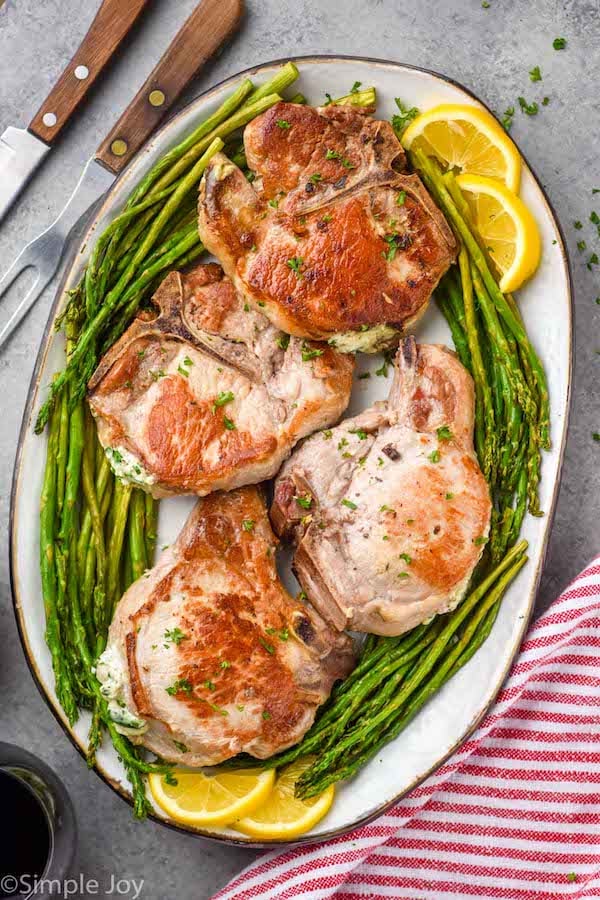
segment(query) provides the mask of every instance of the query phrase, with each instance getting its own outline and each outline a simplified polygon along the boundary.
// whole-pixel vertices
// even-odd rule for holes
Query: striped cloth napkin
[[[394,897],[412,900],[444,900],[448,898],[497,898],[501,900],[543,900],[600,897],[600,556],[589,566],[530,629],[518,659],[494,707],[477,731],[445,765],[388,813],[371,824],[331,841],[263,855],[216,895],[212,900],[314,900]]]

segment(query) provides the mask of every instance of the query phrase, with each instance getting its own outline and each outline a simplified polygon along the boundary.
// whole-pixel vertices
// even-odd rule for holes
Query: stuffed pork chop
[[[312,436],[288,460],[277,479],[271,516],[277,533],[289,535],[296,545],[294,568],[305,591],[322,616],[338,629],[347,628],[384,635],[399,635],[437,614],[451,610],[462,598],[488,535],[491,510],[490,493],[473,450],[474,389],[471,377],[452,352],[438,345],[417,345],[412,337],[403,341],[396,356],[394,380],[388,401],[379,403],[334,428]]]
[[[275,565],[275,540],[259,488],[249,487],[228,493],[216,493],[198,502],[175,543],[163,553],[155,567],[131,586],[118,605],[110,628],[107,648],[96,667],[113,720],[135,740],[167,760],[195,766],[214,765],[243,751],[263,759],[298,742],[311,725],[318,707],[328,696],[334,681],[348,674],[355,661],[351,639],[332,630],[309,605],[292,600],[279,580]]]
[[[224,154],[214,155],[200,185],[198,228],[203,241],[250,304],[260,307],[276,326],[299,337],[333,341],[340,349],[374,351],[397,341],[398,335],[413,326],[425,309],[432,291],[455,257],[456,241],[444,218],[416,174],[407,173],[404,152],[389,122],[377,121],[356,107],[332,105],[320,108],[280,102],[247,125],[243,136],[248,164],[256,176],[252,184]]]
[[[316,346],[281,333],[261,314],[244,302],[218,265],[202,265],[184,274],[170,273],[153,296],[159,315],[142,314],[104,357],[89,384],[89,403],[97,424],[99,439],[116,474],[158,497],[180,494],[205,495],[213,490],[230,489],[272,477],[300,438],[337,420],[349,402],[354,361],[324,345]]]

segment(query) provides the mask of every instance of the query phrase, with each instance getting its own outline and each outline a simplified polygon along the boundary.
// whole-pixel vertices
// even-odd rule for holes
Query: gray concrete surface
[[[592,441],[592,432],[599,430],[600,308],[594,301],[600,293],[600,269],[589,273],[575,243],[584,236],[591,251],[600,247],[600,240],[587,220],[595,204],[591,189],[600,186],[600,163],[596,145],[599,123],[597,88],[600,6],[592,0],[492,0],[486,10],[479,0],[347,0],[342,5],[325,0],[249,0],[245,26],[228,50],[195,82],[191,95],[251,64],[289,55],[317,52],[370,55],[416,64],[446,73],[475,91],[494,109],[503,110],[521,95],[531,99],[534,93],[527,71],[540,64],[543,75],[543,91],[552,101],[533,119],[516,112],[513,132],[547,189],[566,232],[572,257],[575,292],[577,349],[571,426],[559,503],[537,607],[542,609],[600,548],[598,529],[600,443]],[[47,760],[66,781],[75,800],[80,826],[80,870],[108,889],[111,876],[145,879],[142,898],[206,898],[253,857],[249,852],[213,845],[154,826],[135,824],[126,806],[84,766],[40,698],[28,673],[13,620],[5,539],[0,562],[0,738],[22,744]],[[83,164],[152,67],[196,0],[155,0],[130,43],[0,229],[0,272],[8,265],[23,243],[49,224],[71,190]],[[63,0],[0,0],[0,127],[27,124],[85,32],[99,1]],[[0,529],[7,535],[10,484],[21,414],[50,298],[49,291],[0,357]],[[567,48],[559,53],[552,49],[553,37],[566,36]],[[586,230],[576,233],[571,224],[580,218]]]

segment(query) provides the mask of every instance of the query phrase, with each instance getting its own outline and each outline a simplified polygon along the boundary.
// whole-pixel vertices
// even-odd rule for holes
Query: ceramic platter
[[[545,364],[550,386],[552,450],[544,455],[541,491],[542,518],[525,517],[523,536],[530,542],[529,561],[507,592],[492,632],[484,647],[427,705],[400,736],[381,751],[352,781],[339,787],[332,810],[303,841],[337,835],[380,814],[433,771],[463,742],[493,701],[517,651],[533,607],[557,496],[568,417],[572,350],[572,308],[568,263],[560,227],[539,182],[524,162],[521,195],[539,223],[543,241],[543,259],[537,275],[517,296],[529,333]],[[258,84],[271,77],[281,62],[274,62],[240,73],[199,97],[161,129],[108,192],[88,232],[84,236],[54,304],[38,359],[23,423],[13,485],[11,527],[11,573],[16,614],[25,651],[33,675],[48,704],[75,746],[84,754],[89,722],[85,713],[74,728],[70,728],[56,700],[49,653],[44,640],[44,615],[38,562],[39,500],[45,454],[45,436],[34,436],[32,423],[54,372],[63,366],[63,340],[51,327],[63,304],[64,290],[75,285],[97,233],[102,231],[121,210],[130,190],[156,160],[216,109],[242,77],[250,77]],[[336,97],[347,93],[355,81],[377,88],[377,117],[389,118],[395,110],[394,97],[425,110],[443,101],[480,105],[478,100],[461,86],[437,74],[391,62],[355,58],[311,57],[296,60],[301,75],[293,90],[300,90],[315,106],[324,101],[326,91]],[[161,500],[158,546],[174,540],[193,502],[192,497]],[[98,774],[129,801],[127,778],[108,740],[98,754]],[[389,382],[381,376],[356,382],[348,414],[354,414],[388,394]],[[452,344],[447,325],[433,302],[418,328],[417,339]],[[234,831],[200,834],[229,842],[250,843]],[[380,366],[379,357],[360,356],[356,374]],[[298,589],[290,575],[284,576],[292,592]],[[158,809],[156,819],[175,827]]]

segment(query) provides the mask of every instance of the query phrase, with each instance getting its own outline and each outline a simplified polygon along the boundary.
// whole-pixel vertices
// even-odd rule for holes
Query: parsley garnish
[[[530,104],[529,105],[524,97],[518,97],[518,101],[521,109],[526,115],[531,116],[537,115],[539,110],[538,105],[535,101]]]
[[[290,340],[290,335],[286,334],[282,334],[276,338],[276,343],[284,352],[288,348]]]
[[[279,199],[273,198],[272,199],[268,201],[268,205],[273,208],[278,208],[279,203]]]
[[[473,540],[473,543],[477,546],[481,546],[487,543],[487,538],[483,536],[479,536]]]
[[[507,132],[512,126],[513,122],[513,118],[515,113],[515,107],[513,106],[506,109],[502,118],[501,123]]]
[[[301,268],[304,262],[303,258],[299,257],[293,257],[289,259],[288,258],[287,263],[288,267],[295,273],[298,278],[302,277]]]
[[[184,368],[180,365],[179,364],[177,371],[183,376],[187,378],[189,377],[189,372]]]
[[[338,151],[327,149],[325,156],[326,160],[334,159],[338,159],[342,156],[341,155]]]
[[[553,40],[553,48],[556,50],[563,50],[566,46],[567,40],[563,37],[558,37]]]
[[[215,684],[211,681],[207,680],[203,682],[203,686],[209,690],[213,692],[216,688]]]
[[[436,433],[439,440],[445,441],[449,441],[453,438],[453,434],[447,425],[445,425],[437,429]]]
[[[315,184],[321,181],[322,181],[322,175],[319,173],[314,173],[309,177],[309,181],[313,184]]]
[[[579,252],[583,252],[586,248],[586,242],[583,240],[577,242],[577,248]]]
[[[529,71],[529,77],[532,82],[537,82],[542,80],[541,70],[540,72],[540,66],[536,66]]]
[[[399,112],[392,116],[392,126],[398,138],[400,137],[410,122],[419,115],[419,110],[415,107],[406,107],[399,98],[395,98],[395,102]]]
[[[236,426],[234,422],[226,416],[223,416],[223,423],[224,427],[228,430],[236,430]]]
[[[341,504],[352,510],[356,510],[357,508],[357,504],[345,498],[341,500]]]
[[[245,519],[242,523],[242,527],[244,531],[249,532],[253,530],[255,522],[251,519]]]
[[[578,230],[581,230],[583,226],[581,221],[577,220],[573,223],[574,228]]]
[[[286,120],[282,119],[278,119],[276,123],[279,128],[283,130],[287,130],[291,128],[291,124]]]
[[[166,376],[166,373],[161,369],[157,370],[151,370],[149,373],[151,377],[154,381],[158,381],[161,378]]]
[[[437,463],[440,461],[441,457],[440,451],[436,449],[436,450],[432,451],[428,456],[428,459],[433,463]]]
[[[412,559],[407,553],[401,553],[398,558],[403,560],[408,564],[406,565],[411,565]]]
[[[259,641],[264,648],[269,654],[273,655],[275,653],[275,649],[274,646],[261,637],[259,637]]]
[[[451,492],[447,492],[445,496],[445,499],[448,500],[452,500],[454,497],[454,493]]]
[[[264,720],[268,720],[271,719],[271,714],[266,710],[265,709],[262,713],[262,717]]]
[[[217,397],[214,401],[212,407],[213,414],[217,408],[219,408],[234,400],[234,394],[230,391],[225,392],[220,392]]]
[[[295,496],[296,503],[304,509],[310,509],[311,507],[313,498],[309,493],[304,496]]]
[[[227,669],[231,667],[231,663],[230,662],[226,660],[222,660],[220,663],[220,668],[225,669]]]
[[[362,429],[350,429],[349,433],[354,434],[361,440],[363,440],[367,439],[367,433]]]
[[[406,191],[402,190],[398,193],[398,194],[396,198],[396,205],[398,206],[402,206],[405,204],[406,196]]]
[[[192,692],[192,686],[188,679],[179,679],[172,685],[166,688],[167,693],[172,696],[176,695],[179,691],[189,694]]]
[[[186,634],[181,631],[178,627],[176,627],[170,630],[165,630],[164,637],[167,642],[172,642],[178,646],[187,636]]]
[[[304,341],[301,348],[301,357],[304,362],[309,361],[324,354],[324,349],[316,349],[311,347]]]
[[[324,440],[326,440],[331,439],[333,435],[333,431],[331,429],[327,429],[322,432]]]
[[[172,740],[176,748],[182,753],[187,753],[188,751],[188,747],[183,743],[176,740]]]
[[[355,81],[350,91],[351,94],[354,94],[358,92],[361,86],[362,82],[359,81]]]

